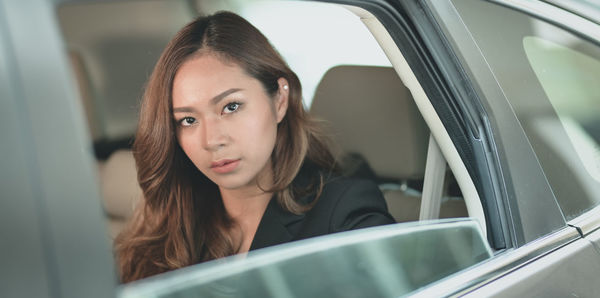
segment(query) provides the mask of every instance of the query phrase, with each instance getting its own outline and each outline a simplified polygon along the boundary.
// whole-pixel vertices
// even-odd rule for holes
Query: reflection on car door
[[[522,225],[524,241],[518,241],[515,248],[500,253],[491,261],[472,270],[474,275],[486,276],[487,280],[462,292],[474,296],[486,295],[556,297],[572,296],[591,297],[600,292],[597,273],[600,268],[600,257],[594,232],[586,233],[581,223],[586,222],[588,232],[599,228],[600,224],[597,220],[581,220],[581,217],[597,218],[600,181],[594,178],[595,169],[588,169],[598,161],[586,160],[598,146],[590,126],[599,120],[595,110],[600,102],[596,94],[597,82],[587,84],[585,78],[597,77],[600,72],[600,62],[599,36],[588,32],[600,32],[599,25],[580,19],[576,22],[567,22],[577,17],[556,7],[542,3],[533,3],[521,6],[513,1],[497,1],[455,0],[451,1],[429,1],[429,6],[448,34],[448,40],[464,65],[469,78],[480,92],[480,96],[501,142],[497,142],[499,152],[505,156],[505,172],[521,175],[522,171],[514,171],[516,163],[524,163],[525,151],[516,154],[508,147],[517,145],[509,138],[516,130],[507,131],[509,119],[517,119],[517,132],[525,136],[528,162],[536,164],[529,168],[545,180],[538,183],[515,181],[515,175],[506,177],[509,187],[513,187],[514,195],[508,198],[519,211],[512,214],[513,226]],[[549,188],[547,196],[526,195],[531,188]],[[542,211],[543,206],[556,209],[559,213]],[[510,109],[501,113],[500,104]],[[543,20],[553,19],[553,25]],[[495,89],[501,91],[493,95]]]

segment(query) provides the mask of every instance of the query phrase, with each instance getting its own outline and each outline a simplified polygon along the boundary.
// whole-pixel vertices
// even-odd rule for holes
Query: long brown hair
[[[272,154],[274,186],[266,191],[273,192],[282,208],[296,214],[306,212],[314,203],[306,205],[298,202],[299,190],[291,185],[306,160],[327,171],[335,168],[335,163],[317,123],[308,116],[303,107],[300,81],[265,37],[254,27],[241,17],[229,12],[220,12],[213,15],[196,19],[177,33],[164,50],[149,80],[142,102],[138,128],[133,146],[139,183],[143,191],[143,199],[129,225],[115,240],[115,246],[121,280],[127,282],[181,267],[234,254],[238,251],[230,232],[234,222],[227,214],[216,185],[202,174],[188,158],[178,144],[175,131],[176,127],[172,114],[172,86],[175,75],[181,65],[197,53],[208,52],[238,64],[251,76],[259,80],[269,95],[274,96],[278,90],[277,80],[282,77],[288,80],[289,88],[288,107],[285,118],[278,124],[276,144]],[[315,186],[318,194],[323,186],[324,172],[319,172]]]

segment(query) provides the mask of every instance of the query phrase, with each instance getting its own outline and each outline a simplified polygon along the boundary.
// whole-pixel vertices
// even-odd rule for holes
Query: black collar
[[[282,209],[278,202],[276,197],[274,196],[269,203],[260,222],[250,248],[252,250],[288,242],[293,240],[294,236],[290,228],[293,224],[303,220],[306,215],[297,215]]]
[[[293,228],[294,224],[304,220],[305,214],[297,215],[283,209],[278,202],[277,197],[273,195],[266,209],[260,222],[250,247],[251,250],[288,242],[294,240],[295,232]],[[298,174],[294,179],[292,183],[294,189],[301,192],[312,185],[316,186],[319,180],[320,170],[315,164],[306,160]],[[298,201],[304,204],[308,203],[314,199],[314,192],[309,192],[302,196]]]

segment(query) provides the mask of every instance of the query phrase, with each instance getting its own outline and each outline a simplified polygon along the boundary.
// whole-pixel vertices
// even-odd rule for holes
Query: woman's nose
[[[204,130],[202,143],[204,148],[209,151],[216,151],[225,146],[228,141],[228,137],[222,124],[219,119],[205,119],[203,127],[204,127]]]

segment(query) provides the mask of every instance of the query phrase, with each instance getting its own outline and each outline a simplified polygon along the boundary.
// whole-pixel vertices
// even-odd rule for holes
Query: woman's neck
[[[227,212],[233,219],[238,220],[247,217],[261,217],[273,194],[265,191],[258,189],[251,191],[220,189],[221,197]]]
[[[228,189],[221,187],[219,187],[220,192],[226,211],[233,219],[237,220],[248,216],[261,218],[266,207],[272,196],[271,192],[264,191],[273,187],[273,173],[270,162],[268,162],[254,180],[242,187],[234,189]]]
[[[243,253],[248,251],[263,215],[272,197],[273,193],[264,191],[269,189],[273,186],[272,171],[266,170],[254,182],[244,187],[235,189],[227,189],[219,187],[222,200],[226,211],[231,218],[238,224],[234,226],[236,230],[231,230],[233,236],[241,232],[241,237],[237,237],[239,242],[239,248],[238,253]],[[270,165],[266,168],[270,170]]]
[[[226,190],[221,190],[221,196],[226,210],[229,215],[234,220],[236,224],[230,232],[234,239],[235,245],[238,249],[237,253],[244,253],[248,252],[257,230],[263,215],[272,196],[272,193],[268,193],[263,191],[252,194],[237,192]]]

